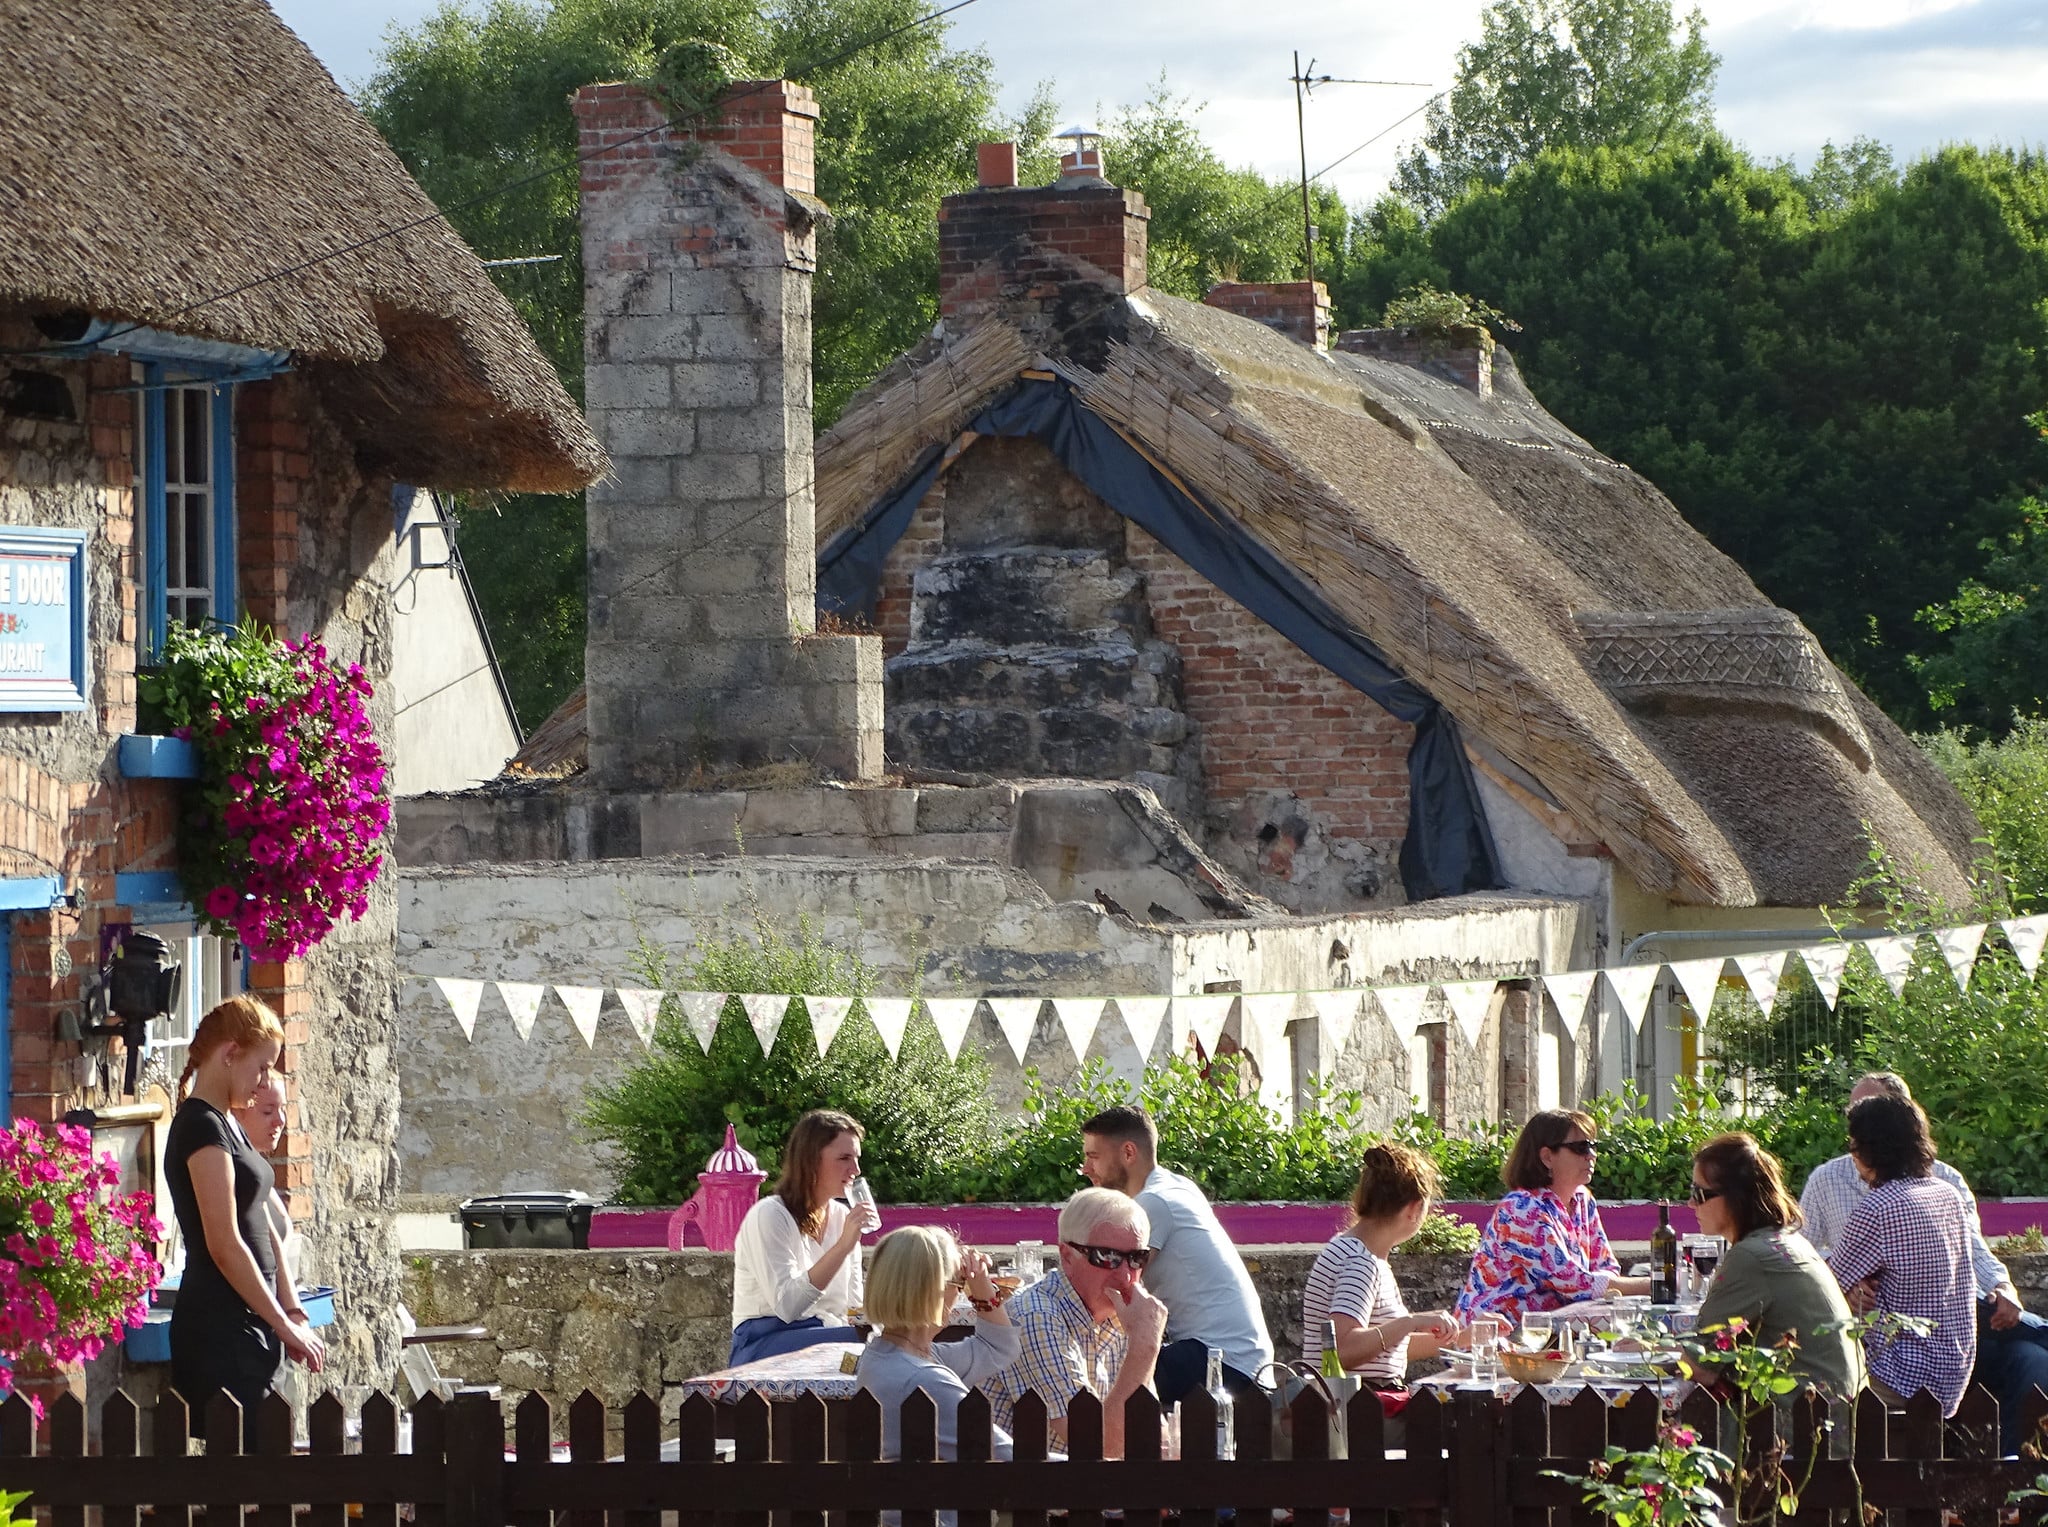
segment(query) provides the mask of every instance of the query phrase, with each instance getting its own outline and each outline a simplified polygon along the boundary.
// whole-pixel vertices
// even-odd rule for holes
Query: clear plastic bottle
[[[1216,1439],[1216,1457],[1220,1460],[1234,1459],[1234,1403],[1223,1378],[1223,1353],[1220,1348],[1210,1347],[1207,1351],[1207,1366],[1205,1388],[1215,1407],[1217,1432]]]

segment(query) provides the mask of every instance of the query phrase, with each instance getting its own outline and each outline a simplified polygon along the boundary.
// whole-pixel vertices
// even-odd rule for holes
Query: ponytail
[[[274,1011],[259,998],[245,994],[223,1001],[205,1015],[195,1030],[188,1047],[187,1060],[177,1084],[176,1099],[181,1103],[189,1093],[191,1081],[200,1067],[218,1050],[228,1045],[249,1046],[268,1040],[283,1045],[284,1039],[283,1026]]]

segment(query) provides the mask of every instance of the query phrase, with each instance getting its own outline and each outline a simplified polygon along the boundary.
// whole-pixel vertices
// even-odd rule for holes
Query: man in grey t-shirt
[[[1083,1172],[1094,1184],[1133,1196],[1148,1215],[1153,1256],[1144,1274],[1147,1287],[1167,1306],[1165,1341],[1154,1369],[1154,1385],[1162,1407],[1170,1407],[1204,1381],[1208,1348],[1222,1350],[1226,1384],[1235,1393],[1257,1388],[1260,1374],[1273,1361],[1273,1349],[1257,1294],[1242,1259],[1199,1187],[1187,1178],[1157,1165],[1157,1129],[1143,1108],[1119,1105],[1097,1114],[1083,1124]]]

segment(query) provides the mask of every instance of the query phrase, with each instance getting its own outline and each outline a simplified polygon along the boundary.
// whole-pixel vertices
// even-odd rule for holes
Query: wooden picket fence
[[[1327,1459],[1328,1416],[1319,1394],[1305,1394],[1292,1411],[1293,1459],[1275,1460],[1272,1418],[1266,1407],[1238,1407],[1235,1459],[1216,1460],[1214,1410],[1201,1392],[1183,1401],[1180,1459],[1162,1460],[1160,1410],[1145,1391],[1129,1403],[1124,1460],[1102,1461],[1100,1404],[1078,1395],[1068,1415],[1068,1458],[1048,1460],[1045,1407],[1031,1394],[1017,1405],[1014,1460],[990,1463],[989,1405],[978,1392],[960,1402],[958,1462],[934,1465],[935,1407],[921,1392],[902,1411],[903,1461],[880,1463],[881,1411],[870,1395],[838,1402],[742,1400],[725,1411],[692,1397],[667,1430],[676,1456],[664,1462],[661,1407],[643,1394],[622,1408],[619,1452],[612,1457],[605,1407],[587,1392],[568,1409],[568,1459],[552,1456],[553,1417],[545,1398],[531,1394],[515,1410],[509,1449],[501,1404],[489,1391],[462,1390],[450,1404],[428,1398],[413,1408],[412,1452],[398,1453],[398,1408],[381,1394],[364,1404],[359,1452],[344,1453],[343,1407],[329,1394],[309,1408],[310,1449],[294,1451],[290,1410],[275,1394],[257,1412],[253,1453],[242,1451],[242,1414],[230,1397],[213,1401],[203,1452],[193,1450],[185,1403],[169,1394],[146,1415],[123,1393],[103,1405],[98,1453],[88,1454],[84,1407],[61,1399],[40,1427],[19,1396],[0,1406],[0,1487],[33,1491],[32,1507],[55,1527],[135,1527],[147,1508],[156,1527],[193,1527],[192,1508],[204,1508],[204,1527],[310,1527],[395,1527],[402,1518],[427,1527],[659,1527],[666,1512],[690,1527],[802,1527],[874,1527],[882,1510],[901,1511],[904,1527],[932,1527],[935,1511],[957,1511],[959,1527],[990,1527],[998,1510],[1020,1527],[1043,1527],[1055,1512],[1071,1527],[1099,1527],[1110,1510],[1131,1527],[1158,1527],[1169,1512],[1185,1527],[1213,1527],[1226,1507],[1241,1527],[1274,1527],[1275,1511],[1291,1512],[1295,1527],[1328,1527],[1335,1507],[1363,1527],[1566,1527],[1595,1521],[1575,1484],[1548,1471],[1582,1473],[1607,1445],[1648,1446],[1659,1418],[1649,1395],[1611,1406],[1590,1390],[1557,1405],[1526,1389],[1510,1401],[1474,1391],[1410,1404],[1405,1455],[1385,1456],[1380,1405],[1367,1393],[1347,1411],[1351,1457]],[[1861,1507],[1888,1510],[1894,1527],[1998,1527],[2008,1492],[2032,1483],[2039,1460],[1996,1460],[1997,1404],[1977,1389],[1948,1424],[1927,1395],[1894,1414],[1867,1393],[1854,1407],[1854,1458],[1806,1460],[1827,1449],[1824,1402],[1810,1394],[1798,1405],[1784,1467],[1807,1482],[1794,1523],[1857,1524]],[[1726,1420],[1703,1392],[1693,1391],[1679,1415],[1711,1438]],[[1777,1446],[1768,1414],[1746,1440],[1759,1457]],[[2048,1398],[2036,1391],[2025,1416],[2032,1436],[2048,1412]],[[733,1437],[733,1459],[719,1458],[719,1433]]]

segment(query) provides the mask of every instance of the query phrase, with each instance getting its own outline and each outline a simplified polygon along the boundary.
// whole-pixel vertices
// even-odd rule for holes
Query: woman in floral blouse
[[[1597,1154],[1593,1120],[1582,1111],[1555,1109],[1535,1113],[1524,1126],[1502,1172],[1507,1192],[1488,1224],[1455,1309],[1461,1322],[1489,1313],[1515,1322],[1525,1310],[1552,1310],[1576,1302],[1619,1294],[1648,1293],[1649,1279],[1623,1277],[1609,1247],[1589,1186]]]

